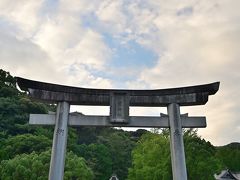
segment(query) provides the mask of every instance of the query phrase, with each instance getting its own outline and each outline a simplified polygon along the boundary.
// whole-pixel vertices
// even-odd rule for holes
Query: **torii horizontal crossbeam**
[[[129,119],[130,119],[128,123],[124,124],[125,123],[110,123],[109,118],[109,116],[98,116],[80,115],[70,114],[69,116],[69,120],[68,125],[71,126],[75,127],[84,126],[94,126],[115,127],[146,127],[165,128],[169,128],[169,123],[168,116],[152,117],[154,116],[130,116]],[[34,125],[55,125],[55,114],[30,114],[30,117],[29,124]],[[181,116],[182,123],[182,127],[185,128],[205,128],[206,126],[206,118],[204,117],[195,117]]]
[[[218,91],[219,87],[219,82],[208,84],[193,86],[166,89],[144,90],[135,90],[113,89],[98,89],[82,88],[66,86],[36,81],[26,79],[18,77],[16,77],[18,86],[23,90],[28,91],[30,96],[35,99],[52,103],[62,102],[65,101],[72,105],[87,105],[110,106],[110,97],[112,93],[122,94],[126,95],[129,101],[129,106],[136,106],[159,107],[164,107],[172,103],[176,103],[181,106],[204,105],[208,100],[208,96],[214,94]]]

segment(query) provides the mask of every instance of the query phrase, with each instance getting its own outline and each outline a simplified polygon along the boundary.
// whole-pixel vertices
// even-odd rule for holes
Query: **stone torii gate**
[[[49,103],[57,103],[58,105],[56,114],[30,114],[30,118],[29,123],[35,125],[55,125],[49,174],[49,180],[62,180],[64,175],[64,169],[66,149],[68,129],[68,126],[97,126],[120,127],[153,127],[170,128],[170,143],[173,180],[187,180],[184,146],[182,132],[182,128],[202,128],[206,127],[206,117],[189,117],[186,115],[180,115],[180,106],[184,106],[203,105],[207,103],[209,95],[213,95],[218,91],[220,82],[202,85],[167,89],[145,90],[100,89],[96,89],[80,88],[53,84],[35,81],[22,78],[16,77],[18,86],[23,90],[29,92],[29,96],[35,99]],[[79,114],[69,114],[70,105],[110,106],[110,116],[87,116]],[[129,116],[129,106],[162,107],[167,107],[168,115],[154,116]]]

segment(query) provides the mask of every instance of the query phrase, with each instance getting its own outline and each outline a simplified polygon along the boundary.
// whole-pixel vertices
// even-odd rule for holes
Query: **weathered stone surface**
[[[66,150],[68,131],[68,127],[69,113],[70,105],[66,102],[62,102],[58,104],[57,113],[55,117],[55,125],[53,141],[52,147],[51,158],[49,174],[49,180],[63,180],[64,176],[64,170],[65,160]]]
[[[128,123],[129,119],[129,95],[125,93],[122,93],[114,92],[110,94],[110,122],[113,123]]]
[[[174,104],[170,104],[167,109],[168,109],[169,120],[170,128],[170,143],[171,157],[172,165],[173,179],[176,180],[187,180],[187,174],[186,167],[185,156],[183,140],[182,132],[183,122],[181,117],[180,116],[180,108],[178,104],[172,103]]]
[[[119,123],[110,122],[110,117],[108,116],[94,116],[86,115],[88,116],[82,115],[70,114],[69,117],[68,125],[71,126],[75,127],[82,126],[94,126],[115,127],[147,127],[164,128],[168,128],[170,127],[169,122],[169,118],[167,115],[163,116],[155,117],[157,116],[130,116],[127,125],[125,122],[121,123],[117,122]],[[55,125],[55,114],[30,114],[30,117],[29,124],[34,125]],[[206,126],[206,118],[204,117],[189,117],[185,115],[184,115],[182,116],[181,117],[182,123],[182,127],[185,128],[205,128]]]
[[[17,83],[19,87],[23,90],[29,91],[29,95],[33,98],[43,101],[54,103],[58,102],[65,101],[73,105],[97,105],[110,106],[110,94],[114,92],[117,93],[124,93],[129,95],[129,102],[130,106],[137,106],[160,107],[164,107],[172,103],[177,103],[181,106],[201,105],[206,103],[208,100],[208,96],[214,94],[218,91],[220,82],[202,85],[185,87],[166,89],[146,90],[135,90],[113,89],[93,89],[73,87],[53,84],[35,81],[30,80],[17,77]]]

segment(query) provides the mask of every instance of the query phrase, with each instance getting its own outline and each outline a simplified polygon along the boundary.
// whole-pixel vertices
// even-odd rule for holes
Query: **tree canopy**
[[[153,133],[149,133],[144,135],[138,142],[135,148],[132,153],[133,159],[132,164],[132,168],[129,169],[129,173],[128,178],[131,180],[151,179],[154,180],[165,180],[172,179],[171,166],[169,139],[169,133],[166,132],[169,130],[164,130],[161,134]],[[186,162],[188,179],[196,180],[194,179],[202,180],[213,179],[213,175],[221,171],[224,166],[221,161],[217,158],[216,154],[216,150],[214,146],[202,139],[197,135],[196,131],[191,130],[187,130],[184,134],[185,151],[186,157]]]
[[[130,180],[146,180],[150,179],[155,180],[161,180],[161,179],[165,180],[172,179],[171,172],[171,163],[170,156],[169,143],[168,138],[161,134],[148,133],[144,135],[143,135],[141,139],[138,141],[136,146],[132,153],[133,159],[132,163],[133,167],[129,169],[129,173],[128,178]]]
[[[16,155],[13,159],[7,160],[3,160],[0,165],[0,175],[1,179],[6,179],[6,180],[10,179],[19,180],[28,180],[33,179],[40,180],[44,180],[48,179],[48,173],[50,158],[50,150],[49,150],[39,154],[35,152],[33,152],[29,154],[24,154]],[[93,179],[94,175],[92,171],[86,164],[85,160],[71,152],[68,152],[66,158],[67,156],[66,161],[64,179],[66,180],[70,180],[74,179],[79,180],[89,180]]]

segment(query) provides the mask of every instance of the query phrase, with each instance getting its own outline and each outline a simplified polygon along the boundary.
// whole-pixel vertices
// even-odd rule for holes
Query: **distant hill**
[[[216,149],[216,156],[222,161],[225,166],[225,168],[230,170],[236,172],[240,171],[240,143],[238,142],[233,142],[231,143],[223,146],[219,146],[215,147]]]
[[[235,149],[240,149],[240,142],[233,142],[226,145],[222,146],[215,146],[217,150],[218,149],[222,149],[226,148]]]

